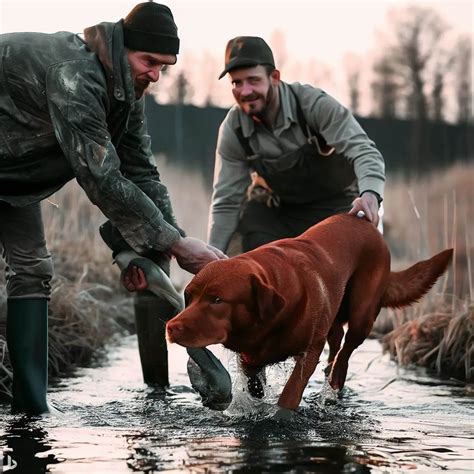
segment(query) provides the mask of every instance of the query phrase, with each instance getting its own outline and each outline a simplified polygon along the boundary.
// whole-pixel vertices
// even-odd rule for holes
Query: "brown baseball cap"
[[[220,79],[225,76],[228,72],[239,68],[252,67],[259,65],[270,65],[275,67],[273,54],[267,43],[261,37],[245,36],[238,36],[238,37],[231,39],[227,44],[225,52],[225,68],[218,78]]]

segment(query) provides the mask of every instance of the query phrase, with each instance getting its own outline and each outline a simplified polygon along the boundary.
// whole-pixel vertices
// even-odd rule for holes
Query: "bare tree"
[[[389,16],[390,26],[386,33],[393,33],[391,39],[383,49],[375,68],[386,79],[390,76],[398,76],[395,84],[399,83],[400,104],[404,106],[404,117],[412,119],[413,127],[410,144],[412,161],[416,169],[421,169],[421,165],[430,153],[430,142],[427,122],[429,115],[429,101],[428,96],[430,87],[434,92],[439,110],[437,113],[441,114],[442,106],[443,79],[440,75],[440,71],[432,66],[438,59],[443,46],[442,39],[448,27],[435,11],[428,8],[416,6],[410,6],[391,11]],[[383,81],[375,87],[374,91],[380,95],[386,93],[388,86],[390,94],[394,92],[391,81]],[[386,103],[384,98],[384,113],[392,113],[391,105],[393,97]],[[433,81],[433,70],[437,70],[436,79]]]
[[[217,78],[222,68],[221,62],[214,56],[206,52],[203,59],[202,64],[201,70],[202,72],[201,76],[203,80],[201,84],[204,92],[204,104],[207,106],[215,106],[215,95],[217,83]]]
[[[335,90],[335,82],[334,78],[333,71],[330,66],[323,63],[318,62],[311,58],[306,65],[305,72],[304,76],[306,77],[309,83],[321,88],[331,93],[332,90]],[[299,68],[304,69],[298,65],[298,63],[295,63],[295,71]]]
[[[357,115],[359,113],[360,99],[360,90],[361,58],[357,55],[353,53],[349,53],[344,56],[344,64],[347,76],[347,81],[349,92],[349,105],[352,112]]]
[[[464,124],[473,120],[472,99],[472,38],[468,36],[463,36],[458,41],[455,50],[454,64],[453,68],[455,72],[455,85],[457,112],[457,123]]]
[[[374,103],[374,115],[381,118],[393,118],[397,117],[399,108],[401,89],[400,78],[392,62],[387,57],[383,57],[374,63],[373,69],[375,77],[371,84]]]
[[[446,82],[447,72],[451,70],[454,60],[454,55],[447,52],[445,52],[439,54],[439,55],[433,66],[432,81],[433,81],[431,93],[430,114],[430,118],[435,121],[441,121],[445,119],[445,100],[444,93]]]
[[[393,34],[393,38],[389,41],[376,65],[381,75],[386,78],[389,72],[400,77],[400,92],[405,96],[405,115],[409,118],[426,121],[428,116],[427,84],[434,81],[428,75],[430,71],[430,66],[440,52],[441,41],[447,27],[443,21],[433,9],[416,6],[410,6],[405,8],[391,11],[389,18],[391,25],[389,29]]]
[[[181,70],[176,76],[173,83],[170,88],[170,103],[181,104],[188,103],[192,101],[193,94],[193,90],[185,74],[184,70]]]

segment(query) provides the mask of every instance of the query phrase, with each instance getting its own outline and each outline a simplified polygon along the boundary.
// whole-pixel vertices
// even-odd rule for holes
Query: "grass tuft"
[[[431,291],[417,305],[397,310],[383,310],[374,325],[373,336],[382,338],[382,345],[398,363],[405,366],[416,365],[426,367],[441,377],[453,377],[471,382],[474,377],[472,365],[474,330],[473,312],[474,304],[472,268],[472,254],[474,211],[474,164],[458,164],[448,169],[429,174],[421,180],[409,182],[397,177],[389,178],[385,198],[386,207],[385,224],[385,236],[392,254],[392,266],[396,271],[406,267],[418,260],[428,258],[444,248],[454,247],[453,263]]]

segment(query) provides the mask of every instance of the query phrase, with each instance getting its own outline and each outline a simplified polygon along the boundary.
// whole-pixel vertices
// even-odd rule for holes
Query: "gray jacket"
[[[241,126],[243,137],[248,138],[253,152],[276,159],[284,153],[294,151],[306,143],[306,138],[298,123],[296,101],[289,89],[289,84],[282,82],[279,87],[281,106],[273,132],[255,125],[254,121],[242,111],[238,105],[231,108],[220,127],[217,144],[214,179],[214,189],[211,205],[208,233],[208,243],[224,251],[238,225],[241,207],[247,188],[251,181],[250,174],[251,170],[244,150],[238,140],[236,130]],[[320,89],[294,82],[291,86],[298,97],[306,122],[312,130],[318,131],[324,138],[327,144],[335,148],[336,153],[342,155],[353,165],[360,193],[370,189],[383,196],[385,177],[385,167],[382,155],[350,112],[337,101]]]
[[[0,199],[20,207],[39,201],[55,192],[68,181],[75,177],[88,196],[114,224],[128,243],[138,252],[154,249],[159,251],[166,250],[178,240],[180,233],[174,217],[166,187],[160,182],[151,151],[150,142],[144,115],[144,99],[135,100],[132,76],[123,44],[123,25],[119,23],[102,23],[84,30],[84,40],[72,33],[60,32],[53,34],[29,33],[16,33],[0,35]]]

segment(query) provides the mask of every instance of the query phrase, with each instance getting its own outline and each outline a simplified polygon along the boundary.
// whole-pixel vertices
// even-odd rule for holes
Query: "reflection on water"
[[[453,382],[443,385],[421,374],[401,372],[381,354],[377,341],[367,341],[353,357],[346,389],[342,396],[331,401],[324,395],[321,369],[309,384],[300,410],[291,422],[278,423],[270,419],[278,395],[291,368],[291,363],[272,367],[267,376],[269,386],[264,401],[255,402],[242,390],[243,380],[235,371],[235,356],[217,347],[215,351],[229,368],[234,379],[234,401],[225,413],[214,412],[202,407],[196,393],[190,388],[186,373],[186,352],[176,345],[170,347],[172,387],[165,393],[152,390],[142,383],[135,337],[129,337],[119,349],[112,351],[105,367],[81,370],[77,377],[65,380],[52,391],[50,398],[64,412],[64,416],[33,419],[9,415],[7,406],[0,406],[0,447],[8,458],[19,465],[10,472],[87,472],[91,473],[140,471],[147,472],[296,472],[341,473],[432,472],[443,471],[453,472],[473,472],[472,419],[472,400],[462,387]]]
[[[52,453],[48,453],[52,447],[45,441],[47,434],[45,430],[41,428],[41,424],[36,423],[27,417],[18,417],[13,419],[6,425],[5,434],[2,438],[3,456],[3,463],[5,471],[26,472],[46,472],[46,466],[59,462]]]

